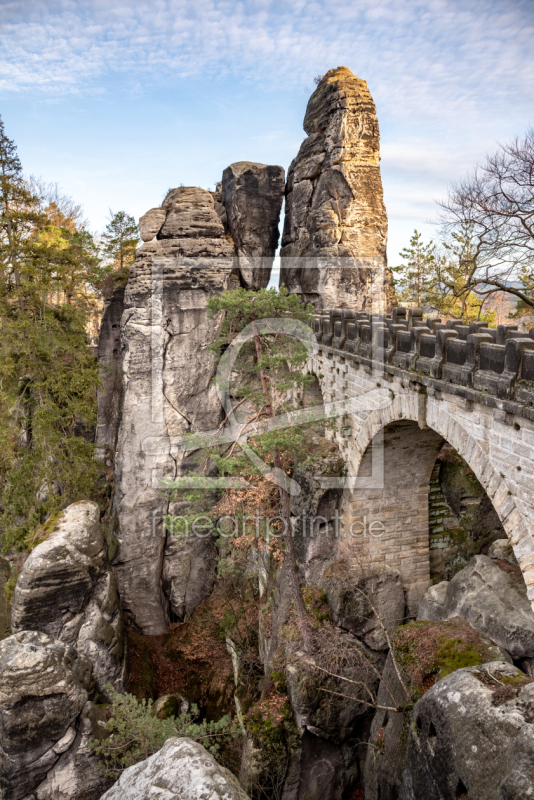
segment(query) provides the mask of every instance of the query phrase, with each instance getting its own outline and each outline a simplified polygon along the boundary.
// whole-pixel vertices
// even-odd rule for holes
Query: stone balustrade
[[[396,307],[391,315],[373,314],[338,308],[314,317],[314,332],[320,345],[346,353],[377,365],[390,365],[412,373],[470,389],[504,400],[513,400],[526,405],[534,405],[534,327],[528,332],[519,331],[516,324],[499,325],[495,328],[488,327],[485,322],[472,322],[465,326],[460,319],[423,318],[423,309]]]

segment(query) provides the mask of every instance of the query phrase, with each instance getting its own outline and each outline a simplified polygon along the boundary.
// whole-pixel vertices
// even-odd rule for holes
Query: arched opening
[[[489,497],[469,466],[443,437],[434,430],[410,420],[403,419],[386,425],[375,435],[361,457],[357,479],[373,478],[371,489],[363,479],[360,487],[345,490],[342,503],[343,527],[346,534],[344,550],[357,569],[373,571],[387,567],[399,571],[406,594],[408,619],[416,615],[418,602],[431,581],[449,580],[476,554],[487,551],[488,547],[495,539],[506,538],[506,533]],[[377,480],[376,463],[382,464]]]

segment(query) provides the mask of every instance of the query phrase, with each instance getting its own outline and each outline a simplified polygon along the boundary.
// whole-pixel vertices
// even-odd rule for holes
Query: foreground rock
[[[318,308],[351,307],[366,311],[382,311],[389,305],[390,277],[386,262],[387,220],[380,174],[379,131],[375,105],[365,82],[357,77],[345,66],[327,71],[309,101],[304,121],[304,130],[308,135],[289,169],[287,182],[285,221],[281,255],[283,260],[282,280],[290,290],[301,294]]]
[[[440,620],[459,616],[508,652],[515,659],[534,657],[534,614],[527,596],[525,584],[519,567],[501,559],[495,560],[483,555],[477,555],[449,582],[443,582],[431,588],[423,598],[419,607],[418,620]]]
[[[450,672],[475,664],[483,664],[497,660],[511,662],[509,656],[472,628],[463,620],[457,618],[451,621],[437,622],[412,622],[397,629],[394,638],[397,661],[395,665],[390,651],[384,668],[378,694],[378,707],[371,726],[365,769],[366,800],[398,799],[406,763],[407,730],[412,726],[414,717],[413,704],[437,681],[441,683]],[[427,799],[423,792],[417,800]]]
[[[534,687],[516,667],[500,662],[493,662],[480,667],[458,670],[432,687],[415,706],[413,714],[414,724],[409,727],[405,775],[399,796],[400,800],[436,800],[464,797],[474,800],[517,800],[534,796],[534,738],[532,734],[532,721],[534,717]]]
[[[233,239],[239,260],[240,277],[245,288],[255,291],[268,285],[273,261],[279,239],[279,224],[280,212],[284,196],[285,174],[282,167],[243,161],[231,165],[224,170],[221,186],[222,203],[225,209],[228,230]]]
[[[113,787],[102,796],[102,800],[146,800],[153,797],[165,797],[165,800],[199,800],[203,798],[211,800],[248,800],[236,777],[226,769],[218,764],[214,757],[201,745],[187,738],[173,738],[168,740],[162,749],[146,760],[127,769]]]
[[[74,647],[79,655],[87,657],[92,665],[95,683],[99,692],[106,694],[105,685],[110,683],[119,691],[125,691],[126,661],[124,621],[115,577],[109,566],[98,506],[91,501],[72,504],[61,514],[53,532],[31,552],[22,569],[14,593],[11,622],[13,632],[26,631],[40,631]]]
[[[98,798],[105,785],[88,751],[78,755],[78,767],[83,778],[83,795],[78,795],[72,783],[63,794],[56,783],[56,792],[39,791],[40,784],[49,780],[54,769],[61,759],[80,750],[79,730],[82,712],[89,713],[89,697],[91,686],[91,663],[70,646],[44,633],[24,630],[0,642],[0,753],[1,765],[0,784],[3,800],[19,800],[36,791],[37,800],[76,800]]]

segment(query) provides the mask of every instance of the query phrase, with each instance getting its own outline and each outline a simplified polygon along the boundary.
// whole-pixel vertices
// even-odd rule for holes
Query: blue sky
[[[390,225],[389,260],[393,266],[416,226],[429,237],[434,233],[427,221],[436,215],[434,199],[443,196],[450,181],[460,176],[500,142],[523,132],[534,119],[534,0],[433,0],[423,3],[412,0],[322,0],[318,2],[240,2],[208,0],[14,0],[0,0],[0,110],[8,135],[16,141],[25,172],[56,182],[84,206],[92,230],[102,230],[109,210],[125,210],[137,217],[159,202],[168,188],[181,184],[213,188],[226,165],[242,159],[289,166],[304,136],[302,121],[315,76],[342,64],[367,81],[377,107],[381,132],[383,184]]]

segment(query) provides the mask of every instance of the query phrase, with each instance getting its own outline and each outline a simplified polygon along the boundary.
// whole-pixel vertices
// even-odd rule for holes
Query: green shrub
[[[116,777],[125,769],[147,758],[159,750],[170,737],[187,737],[201,744],[213,755],[217,754],[221,745],[231,738],[236,738],[242,730],[226,715],[216,722],[209,722],[205,719],[195,722],[198,717],[198,708],[192,704],[191,712],[175,717],[159,719],[151,714],[152,700],[138,702],[134,696],[127,693],[121,695],[108,684],[107,688],[112,699],[111,716],[106,725],[107,738],[100,740],[90,740],[88,747],[101,757],[103,770],[106,775]]]

